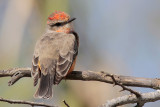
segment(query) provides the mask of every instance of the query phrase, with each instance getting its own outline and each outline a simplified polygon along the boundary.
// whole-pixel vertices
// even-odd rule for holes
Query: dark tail
[[[43,98],[48,99],[52,97],[52,88],[54,77],[55,76],[51,76],[49,73],[46,75],[41,74],[40,83],[38,88],[34,96],[36,98]]]

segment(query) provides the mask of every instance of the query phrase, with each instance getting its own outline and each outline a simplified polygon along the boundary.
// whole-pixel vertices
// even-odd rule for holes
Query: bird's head
[[[71,31],[72,29],[71,22],[75,20],[77,18],[74,18],[70,19],[70,16],[64,12],[56,11],[54,12],[49,16],[47,20],[47,24],[49,27],[49,29],[57,32],[63,32],[67,33]]]

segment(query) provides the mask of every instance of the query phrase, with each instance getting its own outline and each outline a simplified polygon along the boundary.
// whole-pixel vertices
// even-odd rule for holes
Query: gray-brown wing
[[[38,65],[39,61],[39,56],[37,52],[35,51],[33,55],[32,63],[32,67],[31,74],[34,80],[34,86],[36,86],[37,85],[40,74],[40,69]]]
[[[66,75],[74,60],[78,52],[78,45],[76,40],[75,35],[71,34],[60,33],[54,32],[55,33],[50,33],[46,34],[40,38],[37,42],[34,53],[32,62],[32,66],[33,70],[32,71],[33,77],[40,77],[38,74],[42,73],[43,75],[47,75],[47,73],[50,73],[51,75],[55,75],[54,83],[57,84],[58,84],[63,77],[66,76]],[[41,72],[39,71],[40,69],[41,71]],[[56,71],[56,76],[55,74]],[[35,74],[37,75],[34,75]],[[36,84],[36,81],[35,82]]]
[[[42,36],[41,37],[37,42],[35,48],[33,57],[32,62],[32,70],[33,68],[32,72],[33,78],[36,73],[37,75],[37,71],[41,70],[41,73],[43,73],[43,75],[47,75],[47,73],[51,73],[52,75],[52,71],[55,69],[56,61],[58,58],[58,53],[59,55],[58,51],[59,47],[58,46],[58,39],[55,37],[59,35],[59,33],[52,32],[54,33],[47,33]]]
[[[56,67],[56,63],[58,58],[58,48],[59,50],[58,43],[58,38],[55,37],[59,35],[59,33],[52,32],[54,33],[47,33],[42,36],[37,42],[36,44],[34,53],[32,63],[32,76],[34,79],[34,86],[37,85],[38,81],[39,77],[40,78],[40,82],[39,87],[36,92],[35,95],[35,97],[42,98],[50,98],[52,95],[52,85],[54,81]]]
[[[78,53],[78,46],[77,41],[75,37],[75,35],[71,34],[66,34],[65,36],[64,34],[63,46],[62,44],[59,50],[59,57],[57,61],[56,72],[56,74],[54,84],[58,84],[61,80],[62,78],[66,76],[68,71],[69,71],[70,68]]]
[[[66,75],[74,60],[76,55],[77,55],[77,43],[74,35],[73,34],[69,34],[53,32],[45,34],[37,41],[33,57],[32,64],[32,76],[34,79],[34,85],[37,85],[38,81],[38,78],[41,78],[40,81],[39,87],[35,94],[35,97],[44,98],[48,98],[52,96],[52,84],[58,84],[65,75],[66,77]]]

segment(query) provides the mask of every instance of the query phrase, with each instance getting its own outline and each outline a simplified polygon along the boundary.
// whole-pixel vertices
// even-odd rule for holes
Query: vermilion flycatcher
[[[32,76],[34,79],[34,86],[36,86],[40,77],[40,81],[39,86],[34,96],[40,98],[48,98],[52,97],[52,85],[59,84],[62,79],[69,73],[74,69],[77,53],[78,55],[78,47],[79,43],[78,36],[76,32],[74,32],[71,22],[75,20],[75,18],[70,19],[69,15],[63,12],[58,12],[56,11],[49,16],[47,20],[47,27],[45,32],[40,38],[37,42],[35,48],[32,63]]]

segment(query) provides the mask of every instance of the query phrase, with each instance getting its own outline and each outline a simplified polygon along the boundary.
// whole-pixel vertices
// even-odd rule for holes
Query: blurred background
[[[101,0],[24,0],[0,0],[0,69],[6,69],[16,67],[31,67],[32,56],[36,40],[44,33],[47,16],[56,10],[65,11],[73,17],[78,18],[74,22],[75,31],[79,34],[80,42],[79,55],[77,61],[76,70],[84,70],[103,71],[117,74],[141,77],[156,78],[160,77],[160,1],[158,0],[150,1],[152,0],[123,0],[119,1]],[[60,107],[65,107],[62,101],[65,100],[72,107],[96,107],[104,103],[109,100],[129,93],[126,92],[119,92],[120,88],[118,86],[114,87],[112,85],[99,82],[69,81],[62,81],[59,86],[54,86],[54,96],[51,100],[34,99],[33,95],[37,88],[38,87],[33,87],[33,80],[30,78],[24,78],[22,79],[12,86],[7,86],[7,83],[10,78],[0,78],[0,96],[5,98],[12,99],[27,100],[47,103],[62,106]],[[16,105],[0,102],[0,106],[7,107],[29,107],[25,105]],[[145,104],[145,107],[159,107],[160,101],[156,101],[158,102]],[[149,92],[154,90],[141,88],[133,88],[136,90],[142,92]],[[128,105],[124,107],[131,107],[134,105]]]

